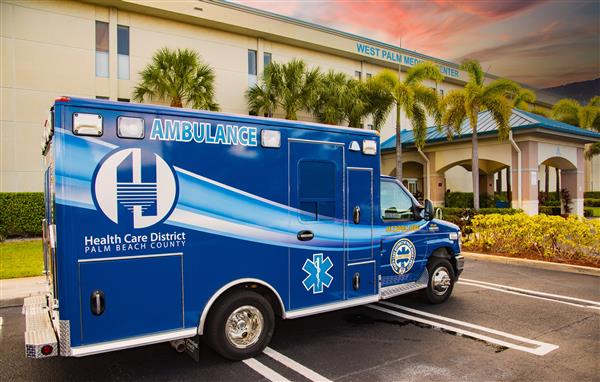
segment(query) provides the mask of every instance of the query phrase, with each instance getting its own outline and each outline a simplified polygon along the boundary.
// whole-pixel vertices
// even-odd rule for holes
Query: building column
[[[585,175],[584,172],[584,154],[582,148],[577,148],[577,169],[561,169],[561,188],[565,189],[569,192],[571,200],[570,206],[571,210],[570,214],[575,215],[583,216]]]
[[[433,171],[430,175],[431,196],[431,200],[434,206],[439,207],[444,207],[445,203],[445,193],[446,189],[445,182],[445,177],[443,173],[441,174]]]
[[[520,184],[522,195],[522,203],[521,207],[526,214],[530,215],[534,215],[538,214],[538,146],[537,142],[528,141],[516,142],[521,151],[522,162],[521,165],[521,179],[518,179],[518,170],[519,166],[517,153],[513,150],[511,171],[512,173],[512,179],[511,183],[512,189],[512,208],[519,208],[518,203],[518,188]]]

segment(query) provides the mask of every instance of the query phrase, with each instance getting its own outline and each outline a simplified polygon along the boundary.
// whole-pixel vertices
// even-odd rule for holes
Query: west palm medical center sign
[[[361,54],[385,60],[390,62],[401,63],[406,66],[413,66],[426,60],[420,59],[385,49],[361,43],[356,43],[356,51]],[[459,70],[439,64],[436,64],[439,66],[441,74],[450,77],[459,78],[460,76]]]

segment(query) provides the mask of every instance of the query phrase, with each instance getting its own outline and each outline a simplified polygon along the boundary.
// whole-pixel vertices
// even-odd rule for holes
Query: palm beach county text
[[[84,253],[101,253],[131,251],[153,249],[161,249],[180,248],[185,246],[186,240],[186,233],[174,231],[169,233],[155,232],[148,234],[110,234],[103,236],[84,236]]]

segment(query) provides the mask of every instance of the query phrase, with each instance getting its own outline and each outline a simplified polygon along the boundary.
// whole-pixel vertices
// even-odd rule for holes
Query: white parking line
[[[284,365],[300,374],[314,382],[332,382],[323,376],[299,363],[280,353],[271,348],[267,347],[264,351],[265,354]]]
[[[519,288],[498,284],[475,280],[461,278],[458,282],[460,284],[475,286],[482,288],[493,290],[510,294],[516,294],[528,297],[561,303],[573,306],[595,309],[600,309],[600,302],[588,300],[567,296],[547,293],[538,291]],[[574,301],[582,303],[584,304],[575,303]]]
[[[383,307],[379,305],[367,305],[368,307],[396,316],[454,332],[460,334],[483,340],[487,342],[513,349],[541,356],[559,348],[559,346],[530,339],[493,329],[470,323],[449,318],[409,308],[388,302],[383,301],[379,303],[388,306],[423,316],[428,317],[466,327],[489,333],[536,346],[535,348],[523,346],[457,327],[429,320],[419,317],[403,313]]]
[[[251,368],[269,380],[275,382],[280,382],[278,381],[287,382],[292,382],[287,379],[275,371],[253,358],[249,359],[243,360],[244,363]]]

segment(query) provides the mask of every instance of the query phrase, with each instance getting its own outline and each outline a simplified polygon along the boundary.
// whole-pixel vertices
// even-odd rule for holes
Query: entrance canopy
[[[600,133],[591,131],[525,111],[513,107],[509,122],[514,135],[523,132],[540,132],[552,135],[567,135],[584,143],[590,143],[600,141]],[[498,133],[496,125],[489,111],[484,111],[479,113],[478,118],[477,131],[478,137],[482,137],[497,136]],[[434,127],[428,127],[426,137],[426,143],[448,142],[447,130],[445,127],[441,131]],[[472,134],[469,121],[467,118],[461,126],[461,133],[452,137],[453,140],[459,140],[470,139]],[[401,133],[402,148],[414,146],[414,136],[412,130],[403,130]],[[396,137],[394,135],[381,144],[381,152],[395,151]]]
[[[550,165],[560,170],[561,186],[569,191],[573,201],[571,209],[574,213],[583,214],[584,171],[585,167],[584,152],[586,144],[600,141],[600,133],[584,129],[525,111],[513,108],[509,121],[513,137],[503,141],[498,140],[498,131],[490,111],[479,112],[477,125],[480,179],[480,188],[483,193],[494,190],[494,177],[501,177],[500,171],[506,170],[507,181],[512,187],[511,199],[513,207],[522,209],[531,214],[537,213],[538,209],[539,170],[541,165]],[[426,145],[422,152],[418,152],[414,144],[413,130],[402,130],[401,135],[403,151],[403,162],[417,162],[423,165],[424,192],[426,197],[430,199],[437,205],[443,205],[444,195],[446,188],[444,173],[451,168],[460,166],[470,171],[472,132],[467,118],[461,126],[461,133],[448,138],[446,128],[429,127],[426,134]],[[395,172],[395,151],[396,137],[392,136],[381,144],[382,160],[382,171],[387,174]]]

